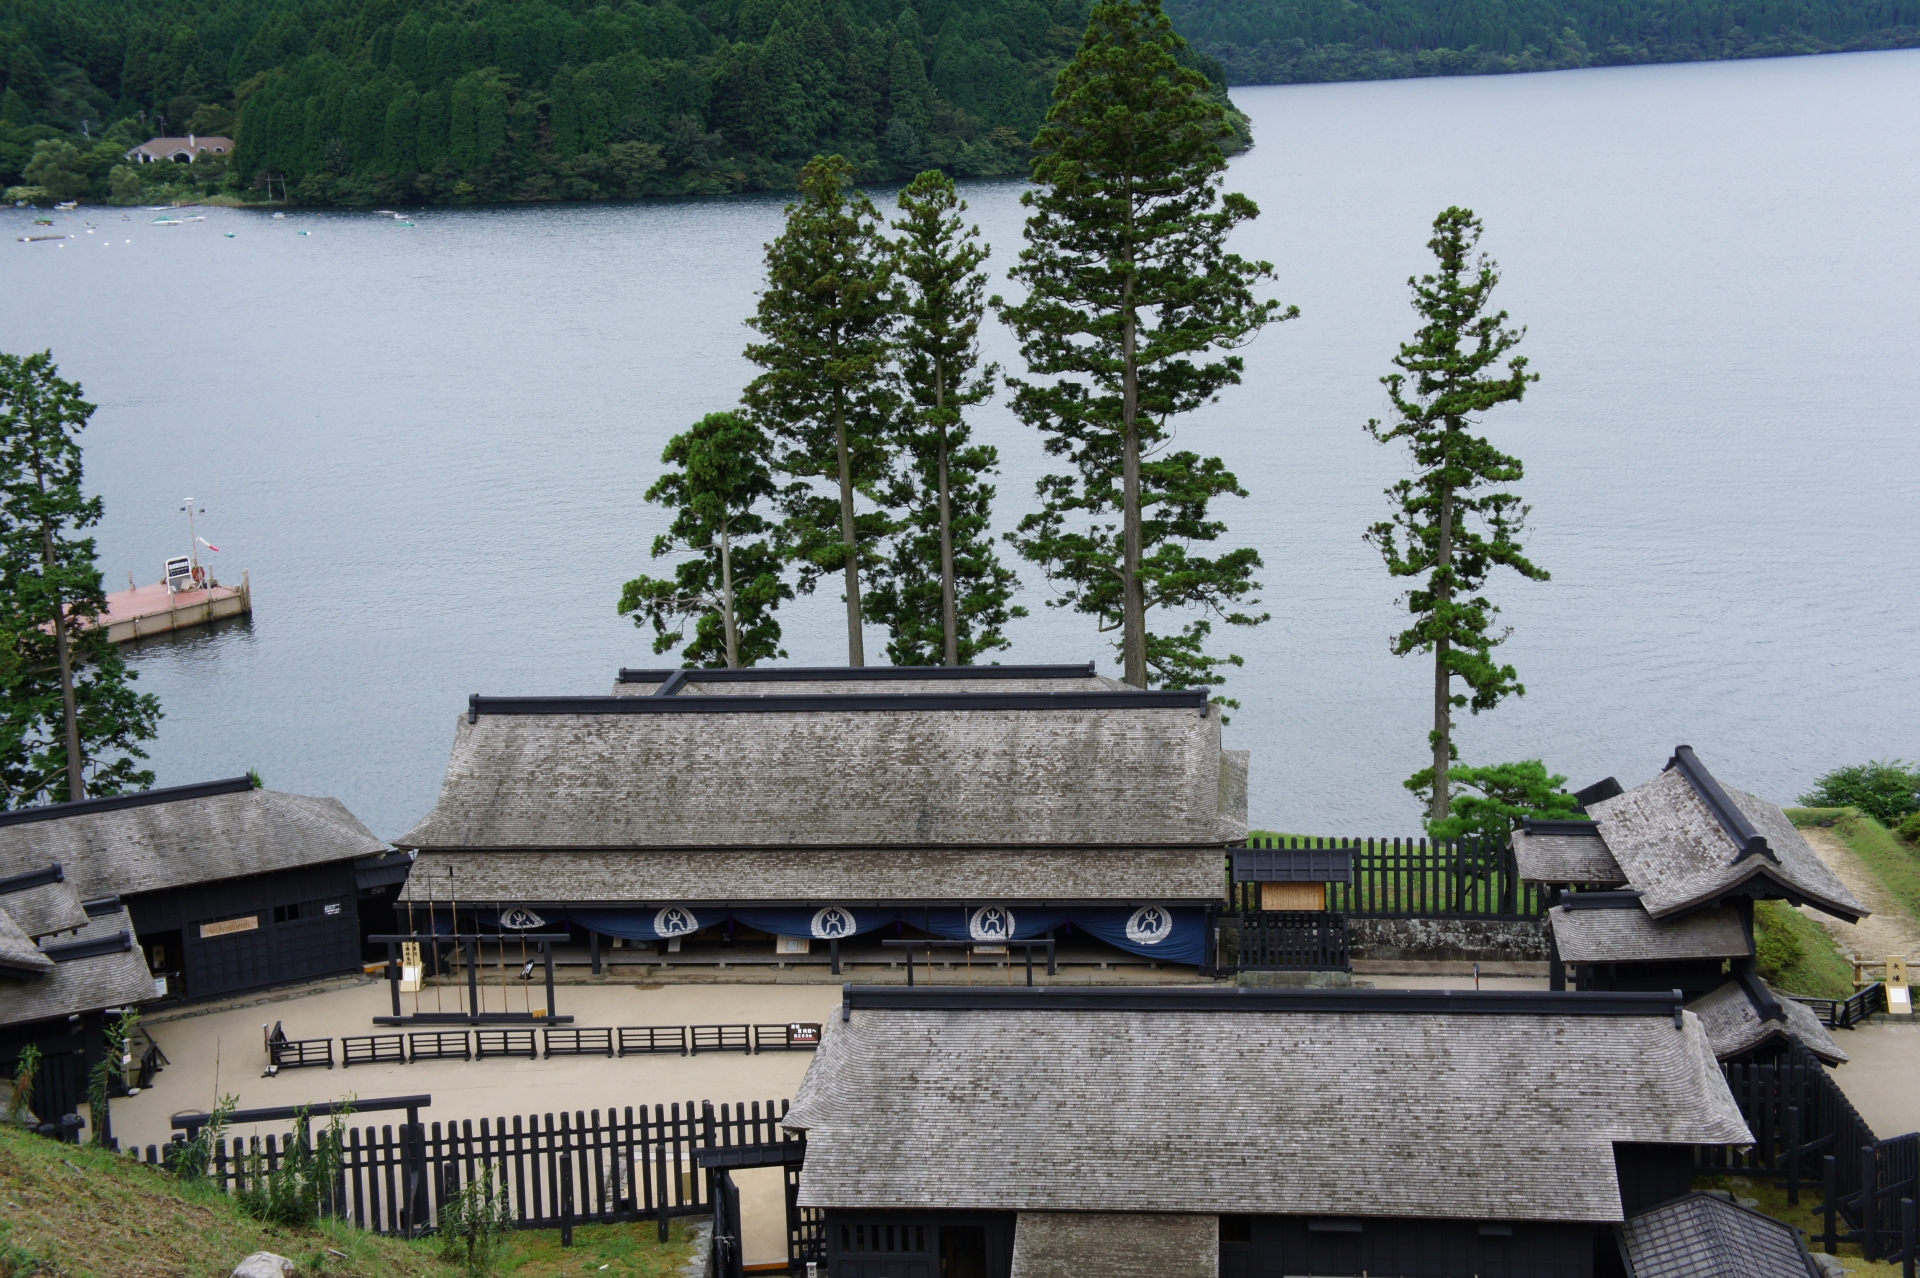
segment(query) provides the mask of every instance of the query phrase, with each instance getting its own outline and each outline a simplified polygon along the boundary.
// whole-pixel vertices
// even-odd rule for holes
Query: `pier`
[[[249,575],[244,571],[238,587],[212,583],[204,588],[175,591],[163,582],[110,593],[106,596],[107,607],[98,620],[107,627],[109,639],[115,644],[252,613]]]

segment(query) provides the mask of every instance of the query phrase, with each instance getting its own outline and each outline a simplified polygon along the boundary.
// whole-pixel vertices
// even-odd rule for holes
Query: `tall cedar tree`
[[[1009,647],[1001,627],[1026,610],[1008,605],[1018,578],[997,559],[989,529],[995,489],[980,480],[999,468],[996,448],[972,443],[963,410],[990,397],[998,366],[979,367],[977,334],[984,307],[985,274],[979,268],[991,251],[960,215],[967,209],[949,175],[930,169],[900,192],[895,256],[904,322],[898,342],[899,372],[907,399],[901,415],[902,465],[891,487],[888,504],[906,515],[866,602],[869,615],[890,629],[889,658],[895,665],[970,664],[981,654]]]
[[[1518,495],[1497,487],[1523,478],[1523,463],[1472,432],[1475,414],[1521,399],[1529,382],[1524,355],[1508,359],[1504,374],[1485,375],[1519,343],[1526,330],[1506,328],[1507,312],[1488,313],[1491,292],[1498,281],[1497,264],[1475,252],[1483,226],[1470,210],[1451,206],[1435,219],[1429,247],[1438,259],[1439,271],[1408,281],[1422,326],[1393,361],[1402,371],[1383,378],[1398,419],[1390,426],[1371,420],[1366,429],[1380,442],[1407,440],[1415,474],[1385,490],[1395,508],[1391,519],[1373,525],[1365,537],[1380,549],[1392,577],[1426,577],[1405,596],[1416,622],[1393,639],[1394,654],[1431,653],[1434,657],[1432,763],[1405,783],[1409,789],[1428,796],[1430,821],[1444,821],[1450,814],[1448,769],[1457,752],[1452,741],[1453,711],[1464,706],[1476,714],[1525,691],[1513,666],[1496,664],[1491,651],[1508,636],[1492,628],[1499,609],[1480,593],[1493,567],[1505,565],[1531,580],[1548,581],[1550,574],[1527,560],[1517,539],[1529,510]],[[1455,678],[1467,685],[1465,694],[1453,691]]]
[[[1248,548],[1209,558],[1189,554],[1191,544],[1218,540],[1226,527],[1207,512],[1214,497],[1246,494],[1220,460],[1182,451],[1153,457],[1171,439],[1170,419],[1216,399],[1219,389],[1239,382],[1244,363],[1238,355],[1206,356],[1247,343],[1263,325],[1298,313],[1253,296],[1252,285],[1273,278],[1270,263],[1248,261],[1225,249],[1230,230],[1259,212],[1244,195],[1221,192],[1225,162],[1220,143],[1233,135],[1226,109],[1210,97],[1206,79],[1175,61],[1183,45],[1155,0],[1116,0],[1095,7],[1078,55],[1057,80],[1047,124],[1036,138],[1025,247],[1011,275],[1029,289],[1025,301],[1002,308],[1036,380],[1013,380],[1015,413],[1048,436],[1046,450],[1070,460],[1076,473],[1048,476],[1037,485],[1044,509],[1024,519],[1011,540],[1027,558],[1041,564],[1063,596],[1052,603],[1097,615],[1103,630],[1120,629],[1124,681],[1178,687],[1223,682],[1201,645],[1212,626],[1202,617],[1170,637],[1148,632],[1149,608],[1195,609],[1243,626],[1266,620],[1236,609],[1251,603],[1260,556]]]
[[[892,462],[891,424],[897,400],[888,371],[898,311],[892,294],[892,259],[879,214],[865,194],[848,190],[854,166],[838,155],[813,158],[799,174],[800,199],[788,207],[785,230],[766,250],[768,281],[750,325],[766,340],[748,347],[745,355],[765,370],[745,389],[745,403],[782,446],[774,465],[795,480],[781,494],[785,517],[783,536],[800,569],[800,589],[811,591],[824,573],[844,573],[850,666],[864,666],[860,570],[875,558],[875,544],[893,529],[884,510],[857,511],[856,496],[879,504]]]
[[[6,642],[0,665],[5,700],[0,710],[0,778],[10,807],[116,794],[151,786],[154,773],[136,767],[146,756],[137,743],[154,738],[160,713],[157,697],[132,690],[133,678],[103,626],[93,624],[106,606],[93,538],[74,535],[102,518],[103,500],[82,494],[82,453],[78,438],[95,408],[81,398],[80,386],[60,379],[49,351],[24,357],[0,354],[0,630]]]
[[[645,500],[676,510],[672,525],[652,545],[653,558],[689,552],[697,556],[680,563],[671,578],[638,577],[623,586],[618,611],[634,615],[635,626],[653,625],[655,653],[664,653],[686,638],[686,626],[691,620],[695,632],[680,654],[687,667],[736,668],[786,654],[778,645],[782,633],[774,611],[794,593],[783,579],[779,551],[768,541],[769,522],[752,508],[778,491],[767,463],[767,441],[762,431],[742,413],[709,413],[689,431],[670,440],[661,459],[671,467],[647,491]]]

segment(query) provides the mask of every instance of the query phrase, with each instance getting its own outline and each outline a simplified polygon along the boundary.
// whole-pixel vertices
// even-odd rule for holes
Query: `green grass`
[[[1783,901],[1757,901],[1754,916],[1759,972],[1770,984],[1787,993],[1827,998],[1845,998],[1853,993],[1851,963],[1825,929]]]
[[[183,1184],[164,1171],[89,1147],[63,1144],[0,1125],[0,1278],[224,1278],[241,1259],[255,1251],[271,1251],[296,1261],[298,1278],[460,1278],[465,1271],[441,1258],[436,1239],[405,1242],[329,1221],[307,1229],[264,1224],[246,1215],[231,1198],[202,1185]],[[518,1278],[595,1274],[611,1278],[676,1278],[693,1254],[691,1225],[676,1220],[671,1243],[660,1246],[654,1223],[576,1228],[574,1248],[560,1248],[558,1231],[520,1231],[510,1235],[495,1263],[496,1274]]]
[[[1920,850],[1902,841],[1880,822],[1854,808],[1825,809],[1811,808],[1788,808],[1785,813],[1796,825],[1829,827],[1867,865],[1886,888],[1914,918],[1920,919]]]

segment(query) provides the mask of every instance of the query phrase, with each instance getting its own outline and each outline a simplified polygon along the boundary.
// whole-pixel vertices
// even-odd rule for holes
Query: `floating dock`
[[[107,626],[110,641],[120,643],[251,613],[250,581],[245,571],[238,587],[213,584],[205,588],[174,591],[163,583],[110,593],[106,597],[107,607],[100,617],[100,624]]]

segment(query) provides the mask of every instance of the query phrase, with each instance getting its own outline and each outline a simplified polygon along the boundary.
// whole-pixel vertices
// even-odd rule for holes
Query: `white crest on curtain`
[[[814,938],[831,940],[851,936],[855,930],[855,920],[851,912],[841,907],[825,907],[814,914],[811,921],[811,934]]]
[[[1127,939],[1135,944],[1154,945],[1161,943],[1171,934],[1173,923],[1169,910],[1158,906],[1145,906],[1134,911],[1127,921],[1125,932]]]
[[[986,906],[973,910],[969,918],[969,932],[972,940],[985,942],[1005,942],[1013,937],[1016,925],[1014,914],[1004,906]]]
[[[500,928],[523,931],[530,931],[544,926],[546,921],[542,916],[531,910],[524,907],[513,907],[501,913],[499,921]]]
[[[657,935],[664,938],[669,938],[691,934],[699,929],[697,918],[692,910],[682,907],[667,907],[658,911],[654,920],[654,927]]]

